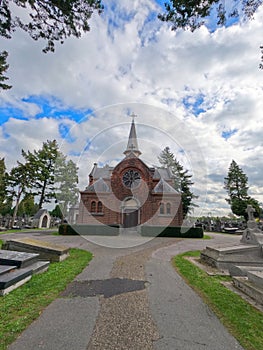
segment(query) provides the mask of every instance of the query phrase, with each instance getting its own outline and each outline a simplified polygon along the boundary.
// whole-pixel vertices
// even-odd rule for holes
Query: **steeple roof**
[[[132,116],[132,121],[131,125],[130,132],[129,136],[126,150],[124,152],[125,155],[127,156],[132,153],[137,157],[139,157],[141,153],[138,147],[138,144],[136,130],[134,121],[134,117],[136,117],[133,113]]]

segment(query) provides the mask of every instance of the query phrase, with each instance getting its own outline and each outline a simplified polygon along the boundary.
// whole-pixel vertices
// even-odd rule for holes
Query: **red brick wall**
[[[171,194],[162,196],[162,194],[152,194],[152,190],[158,182],[158,180],[153,180],[152,175],[153,177],[152,171],[139,159],[135,157],[133,158],[126,158],[116,166],[112,173],[111,182],[112,193],[103,193],[81,192],[81,199],[78,223],[86,224],[90,223],[94,224],[98,223],[107,224],[122,224],[122,204],[125,199],[135,197],[140,202],[140,220],[139,224],[144,224],[166,226],[180,226],[183,220],[183,216],[181,200],[181,195]],[[124,186],[122,182],[122,175],[129,169],[135,169],[140,171],[142,179],[140,184],[137,188],[132,190]],[[103,204],[103,208],[102,213],[97,213],[91,214],[91,202],[96,201],[96,205],[100,200]],[[159,208],[162,201],[165,205],[169,202],[171,205],[171,214],[159,214]]]

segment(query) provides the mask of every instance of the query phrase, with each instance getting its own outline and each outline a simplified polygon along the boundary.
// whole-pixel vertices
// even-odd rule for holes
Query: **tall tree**
[[[38,209],[38,205],[34,202],[34,196],[31,194],[26,194],[20,203],[18,209],[17,215],[20,216],[24,215],[31,216],[37,213]]]
[[[77,188],[78,180],[78,169],[75,163],[71,160],[67,161],[65,156],[61,155],[57,159],[55,172],[56,190],[56,199],[60,206],[61,212],[65,218],[68,212],[69,206],[73,206],[77,203],[79,194],[78,187]]]
[[[249,196],[248,193],[249,188],[248,183],[248,179],[247,175],[243,172],[242,168],[233,160],[232,161],[229,168],[227,177],[225,177],[224,182],[224,187],[228,194],[228,198],[226,198],[227,203],[229,203],[231,207],[232,212],[236,215],[243,216],[247,219],[247,215],[246,210],[248,204],[250,204],[255,208],[257,217],[260,213],[260,207],[258,201]]]
[[[102,12],[103,8],[100,0],[49,0],[45,1],[41,0],[0,0],[0,36],[11,40],[14,31],[19,28],[28,33],[34,40],[43,39],[47,42],[46,47],[42,50],[46,52],[55,50],[55,42],[63,43],[65,39],[71,36],[78,38],[84,33],[89,31],[90,27],[88,22],[94,11]],[[7,68],[6,61],[6,52],[1,52],[2,61],[0,58],[0,81],[7,79],[3,74]],[[10,88],[10,85],[0,85],[2,89]],[[17,14],[21,14],[20,18]],[[24,13],[20,10],[25,10]],[[31,20],[27,21],[28,17]]]
[[[209,17],[213,17],[216,12],[217,20],[216,26],[226,25],[228,20],[239,19],[243,19],[248,20],[252,19],[254,14],[259,7],[263,4],[263,0],[243,0],[239,1],[235,0],[234,1],[216,0],[168,0],[165,4],[165,8],[166,12],[158,15],[159,19],[166,22],[170,22],[172,25],[172,31],[180,28],[185,29],[195,30],[205,23],[205,22]],[[260,68],[263,68],[263,64],[260,64]]]
[[[17,215],[19,205],[23,195],[30,193],[31,185],[31,171],[30,167],[26,164],[18,163],[17,167],[12,168],[8,176],[8,190],[11,198],[15,200],[15,206],[12,219],[11,226],[13,226]]]
[[[39,196],[39,208],[40,210],[45,202],[51,202],[51,200],[55,198],[55,171],[56,161],[59,155],[59,148],[56,140],[51,141],[49,140],[46,142],[44,142],[42,148],[38,150],[30,151],[26,152],[22,149],[22,154],[25,159],[28,166],[30,170],[31,183],[33,190],[32,194],[35,196]]]
[[[7,183],[7,175],[5,163],[5,159],[4,158],[0,159],[0,214],[4,215],[11,210],[11,202],[9,196],[8,198]]]
[[[174,177],[174,187],[177,191],[181,193],[182,199],[183,213],[184,217],[196,206],[193,202],[196,197],[191,190],[191,187],[194,183],[191,181],[192,175],[189,175],[188,170],[184,170],[183,166],[175,158],[174,154],[171,152],[169,147],[166,147],[161,153],[158,158],[160,163],[165,167],[169,167]]]

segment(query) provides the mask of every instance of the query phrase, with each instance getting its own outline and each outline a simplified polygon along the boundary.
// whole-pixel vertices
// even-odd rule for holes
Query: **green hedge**
[[[104,225],[75,225],[63,224],[59,226],[59,231],[58,231],[60,235],[92,235],[111,236],[115,236],[119,235],[119,225],[108,225],[110,226]]]
[[[142,226],[141,229],[141,235],[143,236],[156,237],[156,236],[161,237],[172,237],[191,238],[203,238],[203,229],[199,227],[173,227],[167,226],[169,227],[151,226]]]

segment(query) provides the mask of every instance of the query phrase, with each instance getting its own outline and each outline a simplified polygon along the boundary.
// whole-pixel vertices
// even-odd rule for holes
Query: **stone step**
[[[30,238],[26,237],[27,238],[15,239],[9,240],[4,243],[3,248],[4,249],[19,251],[26,252],[35,253],[39,254],[39,259],[44,260],[48,260],[52,262],[57,262],[62,261],[69,256],[69,249],[68,247],[43,241]]]
[[[37,274],[47,271],[50,264],[50,262],[48,261],[38,261],[28,267],[31,268],[32,272],[32,274]]]
[[[0,276],[12,270],[16,269],[16,266],[4,265],[0,265]]]
[[[214,258],[218,258],[219,256],[231,254],[238,254],[242,255],[244,254],[248,254],[252,252],[257,252],[260,256],[261,251],[261,248],[257,245],[252,245],[238,244],[240,245],[228,246],[221,246],[215,247],[211,246],[207,246],[204,251],[205,253]]]
[[[233,277],[233,284],[235,287],[236,288],[244,293],[261,305],[263,306],[263,289],[257,286],[252,282],[248,280],[248,277],[240,276],[235,276],[237,277]]]
[[[37,261],[37,259],[39,256],[39,254],[21,252],[9,250],[0,250],[0,265],[3,265],[16,266],[19,268],[25,267]]]
[[[0,295],[4,295],[17,288],[28,281],[29,281],[32,276],[32,270],[29,266],[24,268],[16,269],[12,271],[5,273],[6,274],[0,276]]]
[[[263,289],[263,271],[257,270],[259,271],[255,271],[256,270],[252,271],[248,271],[247,274],[248,280],[258,287]]]
[[[263,271],[263,265],[262,267],[249,265],[242,265],[244,266],[238,265],[233,265],[230,269],[229,271],[231,276],[246,276],[247,278],[247,272],[250,271]]]

